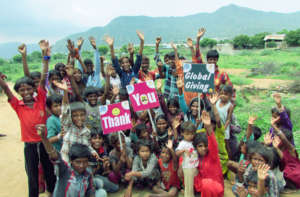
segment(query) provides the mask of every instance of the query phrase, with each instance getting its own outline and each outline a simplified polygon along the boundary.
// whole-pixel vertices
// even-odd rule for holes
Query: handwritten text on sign
[[[131,103],[134,110],[134,111],[138,111],[145,110],[153,108],[158,107],[160,106],[157,94],[155,88],[154,82],[151,80],[144,82],[135,84],[133,85],[129,85],[126,87],[128,92]]]
[[[130,110],[128,101],[122,101],[124,102],[108,105],[104,105],[99,107],[103,132],[104,134],[108,134],[114,132],[130,129],[132,128]]]
[[[187,92],[212,93],[214,89],[214,76],[215,66],[212,64],[193,64],[187,63],[183,65],[184,77],[184,90]]]

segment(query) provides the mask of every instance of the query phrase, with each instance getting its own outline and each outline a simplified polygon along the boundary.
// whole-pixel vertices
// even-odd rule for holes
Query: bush
[[[40,51],[36,51],[32,52],[28,57],[30,58],[30,61],[37,62],[37,61],[41,61],[42,55]]]
[[[15,55],[13,58],[13,62],[17,63],[21,63],[22,61],[22,56],[19,54]]]
[[[98,50],[101,55],[106,55],[108,53],[109,49],[106,45],[102,45],[98,47]]]
[[[205,38],[200,42],[200,46],[203,47],[207,47],[212,48],[217,45],[217,41],[213,39],[207,38]]]
[[[52,56],[53,60],[64,60],[68,57],[64,54],[62,53],[57,53],[53,55]]]
[[[240,36],[236,36],[233,40],[233,44],[235,49],[245,49],[250,48],[250,40],[249,36],[245,35],[238,35]]]
[[[264,40],[265,36],[269,34],[268,32],[262,32],[264,33],[255,34],[254,36],[250,37],[250,41],[251,47],[256,48],[264,48],[265,41]]]
[[[286,35],[285,39],[288,45],[291,46],[300,46],[300,29],[298,29],[294,31],[289,31]]]
[[[3,64],[7,63],[5,59],[4,61],[4,59],[0,58],[0,66],[5,65]]]

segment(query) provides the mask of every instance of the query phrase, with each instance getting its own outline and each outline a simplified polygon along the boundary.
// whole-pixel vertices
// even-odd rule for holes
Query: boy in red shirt
[[[22,100],[18,100],[12,93],[5,81],[0,76],[0,86],[4,91],[8,98],[8,101],[17,114],[20,121],[21,129],[21,139],[24,143],[25,167],[28,178],[29,197],[38,197],[39,193],[38,180],[38,168],[39,162],[41,162],[44,170],[47,185],[47,189],[51,194],[54,189],[56,179],[53,166],[43,145],[39,136],[36,131],[36,126],[40,124],[46,124],[47,117],[46,110],[46,91],[45,87],[46,75],[48,71],[48,63],[50,59],[50,47],[48,41],[43,40],[39,43],[42,50],[43,60],[44,67],[40,83],[37,89],[37,96],[33,97],[34,89],[34,82],[29,77],[24,77],[18,80],[17,81],[14,86],[15,91],[22,97]]]

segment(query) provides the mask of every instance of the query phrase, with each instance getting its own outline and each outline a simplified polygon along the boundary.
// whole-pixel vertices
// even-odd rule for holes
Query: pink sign
[[[151,80],[144,82],[135,84],[133,85],[127,85],[127,92],[128,92],[131,103],[134,110],[134,111],[138,111],[145,110],[153,108],[158,107],[160,106],[158,97],[155,89],[155,85],[153,81]]]
[[[100,116],[102,125],[103,133],[106,134],[123,130],[131,129],[132,128],[131,117],[130,109],[128,101],[124,101],[119,103],[113,104],[100,106],[99,108],[100,112]]]

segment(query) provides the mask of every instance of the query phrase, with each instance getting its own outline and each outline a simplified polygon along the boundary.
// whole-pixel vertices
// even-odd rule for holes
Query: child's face
[[[150,157],[151,152],[150,151],[149,147],[147,146],[141,146],[139,149],[138,153],[139,155],[143,161],[147,161]]]
[[[192,103],[191,108],[191,112],[193,116],[197,116],[198,114],[198,101],[196,101]]]
[[[64,77],[66,75],[65,66],[61,66],[60,65],[59,70],[61,77]]]
[[[84,123],[86,119],[86,112],[81,110],[76,110],[78,111],[73,111],[71,114],[72,121],[74,124],[76,126],[80,128],[82,128],[84,125]]]
[[[156,121],[158,132],[164,132],[166,129],[168,125],[167,126],[167,121],[165,119],[161,118],[162,119],[157,120],[157,123]]]
[[[167,57],[165,58],[164,59],[165,64],[169,65],[169,58]]]
[[[94,65],[92,64],[87,64],[86,66],[88,74],[89,73],[93,73]]]
[[[150,137],[148,132],[145,128],[145,130],[142,130],[140,134],[140,139],[150,139]]]
[[[168,63],[172,68],[175,68],[176,64],[175,66],[175,57],[170,57]]]
[[[59,117],[61,114],[61,103],[52,103],[51,108],[51,113],[56,116]]]
[[[211,57],[207,59],[207,63],[209,64],[213,64],[216,65],[218,61],[218,58],[215,58]]]
[[[194,136],[194,132],[190,131],[188,131],[184,130],[182,134],[184,138],[184,140],[188,141],[190,141],[188,142],[193,141]]]
[[[86,157],[82,158],[78,158],[72,161],[71,160],[71,164],[74,170],[80,174],[84,173],[86,169],[88,166],[88,158],[84,158]]]
[[[245,155],[247,154],[247,147],[245,143],[243,141],[243,143],[240,148],[241,148],[241,153]]]
[[[96,135],[92,137],[91,138],[91,144],[94,149],[98,149],[102,147],[104,141],[102,137],[100,135]]]
[[[36,77],[32,79],[34,83],[35,87],[33,88],[37,89],[39,85],[41,79],[38,77]]]
[[[178,108],[176,106],[170,105],[169,105],[168,109],[171,114],[174,115],[177,113]]]
[[[60,76],[56,75],[52,75],[50,79],[49,80],[50,83],[54,86],[53,82],[56,81],[60,82],[61,80]]]
[[[231,94],[227,92],[221,91],[220,94],[220,98],[223,103],[224,103],[228,102],[231,98]]]
[[[73,75],[76,82],[80,82],[82,78],[82,74],[80,70],[79,69],[75,69]]]
[[[163,163],[169,163],[169,161],[171,157],[171,156],[168,149],[165,147],[164,147],[161,152],[160,157],[162,159]]]
[[[30,85],[23,83],[25,84],[21,84],[18,90],[18,93],[22,98],[24,102],[25,103],[34,101],[33,100],[33,98],[34,88]]]
[[[125,72],[128,72],[130,69],[130,63],[128,58],[123,58],[121,64],[122,67]]]
[[[273,112],[275,113],[272,113],[272,117],[275,118],[276,118],[280,116],[277,112]]]
[[[202,141],[200,144],[198,144],[196,148],[198,153],[201,157],[203,157],[207,154],[208,150],[208,147],[206,146],[205,145]]]
[[[92,94],[87,95],[86,100],[87,98],[88,103],[92,106],[96,106],[97,104],[97,99],[98,97],[96,93],[92,93]]]
[[[257,184],[253,182],[248,182],[248,193],[253,197],[258,197],[259,196],[258,193]]]
[[[144,121],[148,120],[148,116],[147,111],[144,111],[140,113],[139,118],[140,120],[144,120]]]
[[[251,157],[251,163],[253,167],[253,170],[256,170],[258,165],[261,165],[266,163],[265,159],[259,154],[257,153],[253,153]]]
[[[116,150],[119,152],[121,151],[120,141],[118,139],[115,145]],[[121,137],[122,141],[122,148],[125,148],[126,144],[125,145],[125,140],[124,136]]]
[[[116,71],[113,66],[110,66],[109,68],[111,72],[111,76],[114,77],[116,77]]]
[[[148,72],[149,68],[149,60],[144,60],[146,59],[142,60],[141,67],[143,72]]]

